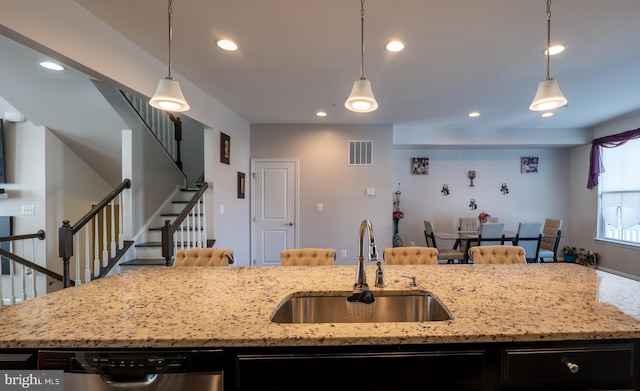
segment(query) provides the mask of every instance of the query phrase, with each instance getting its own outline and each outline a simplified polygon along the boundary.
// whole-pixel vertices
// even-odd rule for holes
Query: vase
[[[393,247],[403,247],[403,241],[400,236],[398,231],[399,219],[395,218],[393,220],[394,233],[393,234],[393,239],[392,244],[393,242]]]

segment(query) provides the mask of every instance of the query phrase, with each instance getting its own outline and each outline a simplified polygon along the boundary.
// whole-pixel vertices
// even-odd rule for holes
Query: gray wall
[[[328,247],[337,249],[337,264],[355,264],[359,250],[358,241],[359,226],[363,219],[368,218],[373,222],[379,251],[391,246],[392,218],[392,130],[391,126],[300,125],[251,125],[251,158],[299,158],[300,215],[298,226],[300,234],[298,247]],[[349,140],[373,140],[373,166],[348,166],[348,144]],[[376,196],[366,196],[366,188],[376,188]],[[324,211],[317,211],[317,203],[323,203]],[[347,257],[341,257],[341,250],[347,250]]]
[[[519,222],[544,222],[544,218],[559,218],[563,220],[563,228],[568,228],[573,224],[568,218],[569,192],[565,181],[569,174],[569,149],[529,148],[502,148],[498,149],[480,148],[453,149],[423,148],[393,150],[394,184],[401,183],[401,209],[406,213],[400,224],[400,233],[406,246],[412,241],[419,245],[425,245],[423,220],[431,220],[436,231],[449,231],[457,228],[459,217],[476,217],[482,210],[505,224],[505,230],[516,231]],[[429,157],[430,167],[428,175],[411,175],[410,162],[413,157]],[[520,166],[520,157],[539,157],[538,173],[522,174]],[[474,186],[470,187],[469,170],[476,170]],[[448,185],[451,194],[444,197],[441,191],[443,183]],[[507,183],[509,194],[501,194],[501,183]],[[473,197],[479,208],[471,211],[469,204]]]

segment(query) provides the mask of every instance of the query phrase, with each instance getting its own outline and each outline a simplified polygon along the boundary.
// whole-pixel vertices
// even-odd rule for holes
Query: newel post
[[[161,230],[162,234],[162,255],[165,260],[167,266],[171,266],[171,259],[173,255],[172,253],[174,244],[173,243],[173,238],[172,225],[170,220],[165,220],[165,224],[163,225]]]
[[[59,255],[63,260],[63,288],[67,288],[70,287],[70,282],[69,261],[73,254],[73,228],[70,224],[70,220],[64,220],[62,225],[59,229]]]

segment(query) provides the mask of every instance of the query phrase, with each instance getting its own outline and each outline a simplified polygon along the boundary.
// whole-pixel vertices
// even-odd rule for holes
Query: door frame
[[[255,248],[256,236],[255,227],[256,229],[256,217],[255,215],[257,199],[255,181],[256,183],[256,163],[275,163],[279,162],[288,163],[293,163],[294,169],[294,198],[295,202],[294,213],[294,227],[295,232],[294,245],[295,249],[299,247],[299,239],[300,233],[299,229],[300,223],[300,215],[299,210],[300,206],[299,193],[299,158],[251,158],[251,193],[250,213],[251,217],[250,239],[251,243],[250,248],[250,266],[256,266],[256,261],[255,256],[256,252]]]

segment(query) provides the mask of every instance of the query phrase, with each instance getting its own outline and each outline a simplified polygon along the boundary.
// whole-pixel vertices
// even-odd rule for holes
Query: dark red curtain
[[[640,128],[637,129],[627,131],[617,134],[603,137],[593,140],[591,150],[589,176],[587,188],[591,189],[598,185],[598,180],[600,173],[605,172],[601,158],[601,147],[612,148],[617,147],[624,144],[629,141],[635,139],[640,138]]]

